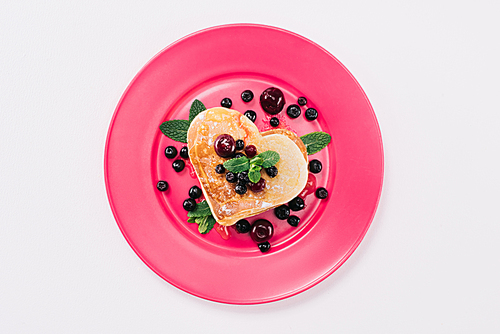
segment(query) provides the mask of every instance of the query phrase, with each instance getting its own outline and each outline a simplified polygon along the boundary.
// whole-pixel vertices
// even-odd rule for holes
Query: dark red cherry
[[[270,87],[263,91],[260,97],[260,104],[264,111],[268,113],[273,115],[277,114],[281,112],[285,104],[285,99],[283,93],[280,89],[274,87]]]
[[[272,224],[267,220],[263,219],[259,219],[252,224],[252,228],[250,232],[250,236],[255,242],[260,243],[269,240],[272,236],[274,232],[274,229]]]
[[[219,156],[224,157],[224,158],[233,156],[235,152],[236,148],[235,140],[234,139],[231,135],[227,134],[223,134],[218,136],[214,143],[214,147],[215,151]]]
[[[253,158],[256,154],[257,156],[257,150],[255,146],[253,145],[249,145],[245,147],[245,154],[246,154],[248,158]]]
[[[260,192],[264,190],[266,185],[265,179],[261,178],[260,179],[257,183],[249,183],[248,186],[252,192]]]

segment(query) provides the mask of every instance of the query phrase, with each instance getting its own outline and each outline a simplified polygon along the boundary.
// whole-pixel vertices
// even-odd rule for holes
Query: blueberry
[[[254,95],[252,91],[250,90],[246,90],[242,92],[241,97],[244,102],[249,102],[253,99]]]
[[[278,172],[278,170],[276,166],[272,166],[265,169],[265,170],[267,174],[270,178],[273,178],[277,176]]]
[[[309,164],[309,171],[312,173],[316,174],[320,172],[321,172],[322,168],[322,164],[319,160],[315,159],[313,160],[311,160]]]
[[[195,199],[200,198],[202,194],[202,190],[197,186],[196,185],[192,187],[191,187],[188,194],[190,198]]]
[[[235,223],[235,227],[237,232],[240,233],[247,233],[251,230],[251,226],[249,222],[247,220],[243,219]]]
[[[299,211],[305,208],[305,203],[303,199],[299,197],[295,197],[295,198],[291,200],[288,204],[290,209],[293,211]]]
[[[244,141],[240,139],[237,139],[235,145],[236,145],[236,149],[237,151],[242,150],[243,150],[243,149],[245,145],[244,146]]]
[[[244,171],[238,174],[238,179],[243,182],[245,183],[243,184],[249,183],[250,181],[249,177],[248,176],[248,172],[246,171]]]
[[[177,172],[181,172],[184,168],[185,166],[185,162],[182,160],[175,160],[172,164],[173,169]]]
[[[172,159],[176,157],[177,155],[177,149],[173,146],[169,146],[165,148],[165,156],[170,159]]]
[[[255,111],[251,110],[248,110],[243,114],[253,122],[255,122],[255,121],[257,117],[257,115]]]
[[[162,192],[167,190],[169,186],[167,182],[162,180],[157,183],[157,189]]]
[[[247,191],[247,189],[246,185],[237,184],[235,188],[235,192],[240,195],[242,195],[246,193]]]
[[[281,220],[286,220],[290,215],[290,211],[289,207],[285,205],[282,205],[274,209],[274,212],[277,218]]]
[[[224,168],[223,164],[220,164],[215,167],[215,172],[218,174],[223,174],[225,171],[225,166]]]
[[[232,106],[232,102],[231,99],[226,97],[227,98],[222,99],[221,104],[222,107],[226,108],[230,108]]]
[[[185,146],[181,148],[180,152],[180,156],[185,159],[189,159],[188,149],[187,146]]]
[[[229,173],[226,173],[226,178],[227,182],[231,183],[235,183],[237,180],[237,175],[231,172],[227,172]]]
[[[291,118],[296,118],[300,116],[301,112],[301,110],[299,106],[295,104],[291,104],[293,105],[288,106],[287,111],[287,115]]]
[[[242,153],[239,152],[235,154],[234,157],[235,158],[239,158],[244,156],[246,156]]]
[[[299,102],[297,103],[301,106],[303,106],[307,104],[307,99],[304,97],[299,97],[297,102]]]
[[[316,109],[312,108],[308,108],[305,113],[305,116],[307,120],[311,121],[315,120],[318,116],[318,113]]]
[[[196,203],[194,199],[190,198],[184,200],[183,204],[183,208],[187,211],[193,211],[196,207]]]
[[[276,127],[279,126],[279,122],[280,123],[278,118],[276,117],[272,117],[270,120],[270,124],[272,127]]]
[[[317,189],[315,193],[316,197],[320,199],[324,199],[328,197],[328,192],[325,188],[321,187]]]
[[[287,220],[287,221],[291,226],[296,227],[297,227],[300,221],[300,218],[296,216],[290,216]]]
[[[264,253],[269,251],[271,247],[270,243],[268,241],[264,241],[266,242],[260,243],[259,242],[258,247],[261,252]]]

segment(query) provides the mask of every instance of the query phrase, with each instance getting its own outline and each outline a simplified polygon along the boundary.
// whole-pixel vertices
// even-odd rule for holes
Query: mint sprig
[[[257,165],[252,165],[248,173],[248,175],[250,182],[255,183],[256,183],[260,180],[261,176],[260,170],[261,172],[262,167]]]
[[[280,157],[279,153],[274,151],[268,150],[250,159],[245,156],[228,160],[223,164],[225,168],[231,172],[236,173],[240,173],[248,170],[248,176],[251,183],[256,183],[260,180],[261,174],[260,172],[262,168],[268,168],[275,165],[279,161]]]
[[[211,215],[207,216],[201,217],[196,218],[196,222],[198,225],[198,231],[202,234],[207,234],[214,226],[216,222],[215,218]]]
[[[264,152],[256,156],[259,157],[264,161],[260,164],[262,168],[268,168],[274,166],[280,159],[280,154],[274,151],[269,150]]]
[[[300,138],[306,147],[308,156],[314,154],[320,151],[328,145],[331,141],[331,137],[328,133],[322,132],[314,132],[301,136]]]
[[[198,203],[193,211],[189,211],[187,215],[191,218],[191,217],[195,218],[197,217],[201,217],[209,215],[211,215],[211,211],[209,206],[205,199],[203,202]]]
[[[188,212],[188,216],[187,223],[195,223],[198,225],[198,229],[199,233],[203,234],[207,234],[215,225],[216,221],[212,214],[209,206],[205,199],[203,201],[197,204],[195,210]]]
[[[187,143],[187,132],[189,128],[190,123],[186,120],[172,120],[164,122],[160,125],[160,129],[164,135],[178,142]]]
[[[206,110],[206,108],[202,102],[196,99],[195,99],[192,104],[190,108],[189,119],[190,124],[198,114],[205,110]]]
[[[249,160],[245,155],[241,157],[228,160],[222,164],[224,167],[231,172],[235,173],[239,173],[250,169],[250,165]]]
[[[173,140],[178,142],[187,143],[187,132],[191,123],[196,116],[200,113],[206,109],[202,102],[196,99],[192,103],[190,110],[189,116],[189,120],[171,120],[164,122],[160,125],[160,129],[162,133]]]

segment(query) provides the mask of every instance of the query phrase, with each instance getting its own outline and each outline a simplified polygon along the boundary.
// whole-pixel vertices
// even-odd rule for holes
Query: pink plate
[[[254,304],[275,301],[300,293],[326,278],[345,262],[363,238],[374,216],[381,191],[383,175],[383,153],[380,131],[371,105],[358,83],[342,64],[323,48],[299,35],[273,27],[249,24],[237,24],[214,27],[194,33],[172,44],[158,54],[141,70],[128,87],[117,107],[109,128],[105,156],[105,174],[108,197],[116,220],[125,238],[137,254],[154,272],[173,285],[196,296],[218,302],[237,304]],[[233,226],[222,232],[215,229],[205,235],[199,235],[196,224],[189,224],[182,204],[191,186],[199,184],[188,161],[184,170],[177,174],[173,169],[171,160],[164,156],[164,149],[171,144],[179,150],[183,145],[164,136],[158,126],[165,120],[188,118],[189,108],[194,99],[200,99],[207,108],[218,106],[223,98],[228,97],[233,101],[232,109],[244,112],[250,109],[257,112],[256,124],[262,131],[269,128],[269,117],[260,109],[259,98],[262,91],[271,86],[280,88],[285,94],[286,106],[297,103],[297,97],[306,96],[308,101],[299,118],[291,119],[284,110],[279,116],[280,126],[290,128],[301,135],[314,131],[325,131],[332,135],[332,142],[322,151],[309,157],[321,161],[324,169],[316,175],[316,187],[325,187],[329,193],[328,199],[318,200],[313,193],[305,195],[306,209],[294,213],[302,219],[296,228],[275,218],[272,211],[250,218],[250,223],[259,217],[267,217],[275,226],[271,250],[263,255],[247,234],[237,234]],[[305,110],[312,107],[318,110],[319,116],[314,122],[304,119]],[[241,101],[241,92],[251,89],[256,97],[248,103]],[[156,190],[158,180],[168,181],[169,189],[163,192]]]

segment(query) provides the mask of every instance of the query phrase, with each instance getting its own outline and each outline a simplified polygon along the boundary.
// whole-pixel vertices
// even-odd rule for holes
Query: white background
[[[0,9],[0,333],[72,333],[77,332],[148,333],[152,332],[189,333],[496,333],[500,332],[500,235],[500,111],[498,100],[500,89],[500,25],[498,1],[269,1],[181,1],[1,1]],[[137,72],[154,55],[173,41],[197,30],[219,24],[240,22],[261,23],[281,27],[305,36],[329,50],[353,73],[371,100],[382,131],[385,153],[385,179],[380,205],[371,227],[357,251],[339,270],[319,285],[297,296],[271,304],[252,306],[233,306],[210,302],[191,296],[166,283],[143,264],[123,238],[113,218],[105,191],[103,171],[104,146],[109,122],[122,93]]]

